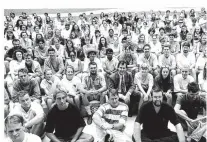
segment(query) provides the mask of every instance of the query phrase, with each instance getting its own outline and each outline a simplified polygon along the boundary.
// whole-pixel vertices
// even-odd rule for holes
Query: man
[[[183,94],[186,94],[187,92],[187,87],[188,83],[195,81],[193,80],[195,79],[191,76],[190,76],[188,72],[189,72],[189,68],[187,67],[183,67],[181,73],[182,74],[176,74],[178,75],[174,76],[174,92],[175,92],[177,96],[179,96]]]
[[[44,70],[52,69],[51,70],[53,71],[53,75],[54,74],[61,79],[62,79],[62,74],[64,70],[64,66],[63,61],[61,57],[57,57],[57,55],[55,54],[57,54],[54,48],[50,47],[48,50],[48,53],[49,57],[45,60],[44,65]]]
[[[147,63],[149,66],[149,71],[154,77],[158,75],[158,68],[157,70],[158,65],[157,56],[155,54],[151,53],[151,46],[149,44],[145,44],[143,48],[144,52],[144,53],[141,54],[138,59],[138,64],[140,64],[140,65],[144,63]]]
[[[57,88],[56,92],[54,94],[55,105],[54,106],[49,112],[47,118],[45,130],[47,137],[53,142],[69,142],[67,141],[74,142],[93,142],[93,137],[90,135],[86,134],[82,132],[85,126],[85,123],[79,112],[75,106],[67,102],[66,103],[67,96],[67,92],[60,88]],[[55,133],[52,132],[56,131],[55,132]]]
[[[108,88],[113,88],[118,90],[119,96],[119,97],[121,100],[122,101],[129,105],[129,117],[131,117],[133,113],[133,108],[136,103],[139,102],[140,96],[138,93],[134,92],[135,88],[135,86],[133,82],[133,78],[131,73],[129,72],[127,72],[127,63],[124,61],[120,61],[118,64],[118,72],[115,73],[110,76],[109,84]]]
[[[206,142],[206,116],[204,117],[198,118],[198,115],[200,108],[205,108],[206,111],[206,100],[202,97],[199,95],[200,91],[199,86],[196,82],[192,82],[188,84],[188,92],[185,94],[178,97],[175,107],[174,106],[175,111],[178,115],[179,116],[182,123],[181,123],[185,131],[186,130],[188,126],[188,138],[192,139],[191,142]]]
[[[128,139],[128,142],[132,141],[123,133],[123,132],[125,128],[126,122],[127,121],[128,107],[126,104],[119,102],[119,97],[118,93],[116,89],[110,89],[109,92],[109,101],[101,106],[99,108],[95,113],[93,116],[93,120],[96,125],[97,125],[96,129],[97,135],[99,139],[105,139],[106,142],[114,140],[116,142],[126,142]],[[107,137],[108,135],[108,139]]]
[[[12,48],[8,50],[5,56],[5,60],[10,62],[13,58],[12,59],[13,53],[17,50],[22,50],[25,54],[27,51],[27,50],[21,47],[20,44],[20,40],[19,39],[15,39],[12,41],[13,47]]]
[[[98,75],[97,68],[97,64],[94,62],[90,62],[88,66],[89,66],[89,69],[90,73],[85,76],[82,81],[82,84],[80,88],[80,92],[82,93],[82,102],[85,107],[86,111],[87,112],[89,116],[88,117],[87,123],[90,125],[92,122],[92,115],[90,101],[96,100],[100,101],[100,104],[104,104],[105,102],[105,92],[107,88],[106,85],[105,79],[103,75],[99,74]]]
[[[204,47],[203,52],[198,58],[195,66],[197,66],[195,68],[197,73],[198,73],[199,75],[200,71],[201,73],[204,68],[204,66],[207,61],[207,48],[205,48]]]
[[[59,38],[55,38],[54,41],[54,45],[52,46],[55,50],[58,57],[61,57],[64,61],[65,59],[64,54],[65,50],[65,46],[61,45],[60,42]]]
[[[124,45],[123,43],[123,48],[125,48],[129,46],[130,46],[134,54],[135,52],[138,48],[138,45],[132,42],[132,35],[129,34],[125,37],[127,38],[126,42],[127,41]],[[128,31],[128,33],[129,33],[129,32]]]
[[[152,42],[150,42],[151,49],[151,53],[153,53],[158,56],[161,54],[162,50],[161,44],[158,40],[158,38],[156,34],[153,34],[152,37]]]
[[[169,37],[170,51],[170,53],[176,57],[177,54],[180,53],[180,46],[178,42],[176,40],[175,42],[175,37],[178,36],[174,34],[176,33],[172,33],[168,35]],[[174,29],[176,28],[175,26]]]
[[[33,78],[37,80],[38,84],[40,84],[42,77],[43,74],[42,71],[40,64],[36,61],[32,60],[33,55],[30,53],[26,53],[24,54],[25,62],[25,67],[27,68],[29,76],[31,77],[29,78]]]
[[[170,45],[165,45],[163,48],[163,53],[165,54],[161,54],[159,57],[159,62],[158,60],[159,64],[158,62],[159,68],[166,66],[169,67],[169,68],[171,71],[172,76],[175,76],[176,74],[176,69],[175,71],[176,67],[176,61],[174,56],[170,54]]]
[[[183,130],[181,124],[180,124],[178,119],[174,110],[171,106],[161,100],[163,100],[163,95],[161,90],[157,89],[152,92],[152,101],[146,103],[142,105],[142,106],[135,121],[134,128],[133,141],[136,142],[185,142],[185,138]],[[176,127],[177,137],[175,132],[172,132],[167,128],[169,120]],[[143,124],[143,129],[141,132],[141,124]]]
[[[61,36],[65,39],[69,39],[69,38],[71,31],[71,27],[69,23],[67,23],[66,22],[65,27],[61,32]]]
[[[108,34],[109,32],[109,35],[106,39],[109,49],[110,48],[113,46],[115,40],[114,39],[114,30],[113,29],[109,29]]]
[[[191,52],[189,52],[190,47],[190,43],[186,42],[183,45],[183,53],[179,53],[176,58],[177,68],[177,73],[180,73],[180,70],[186,65],[188,65],[190,70],[189,70],[191,75],[193,76],[196,81],[196,77],[195,64],[195,54]]]
[[[29,76],[28,71],[26,68],[22,68],[18,70],[18,77],[19,79],[14,82],[12,94],[12,98],[13,102],[19,101],[17,100],[18,98],[18,92],[23,90],[28,91],[29,96],[31,96],[31,100],[40,103],[41,98],[40,94],[40,90],[38,82],[34,78],[30,79]]]
[[[31,98],[28,93],[28,92],[23,90],[18,92],[18,97],[19,103],[17,103],[15,104],[13,110],[12,108],[10,114],[18,114],[24,117],[25,122],[24,126],[27,132],[40,136],[42,136],[44,132],[43,133],[44,125],[44,114],[43,109],[41,105],[35,102],[31,102]]]
[[[6,142],[41,142],[41,138],[36,135],[25,132],[24,131],[24,118],[22,116],[14,114],[15,115],[10,115],[6,118],[4,122],[5,124],[6,132],[8,136],[7,138],[2,141]]]

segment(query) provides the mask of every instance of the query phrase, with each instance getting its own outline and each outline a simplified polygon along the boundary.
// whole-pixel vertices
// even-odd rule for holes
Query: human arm
[[[56,142],[62,142],[52,133],[50,133],[46,132],[46,135],[51,141]]]
[[[141,142],[141,127],[140,123],[136,122],[134,124],[134,130],[133,135],[136,142]]]
[[[183,93],[187,93],[187,89],[185,90],[181,89],[180,87],[179,80],[180,76],[179,75],[175,75],[177,76],[174,76],[174,92],[179,93],[177,92]]]
[[[176,131],[179,141],[180,142],[185,142],[185,135],[182,127],[180,123],[179,122],[176,126],[175,124]]]
[[[73,138],[71,141],[72,142],[76,142],[82,133],[82,132],[84,128],[85,127],[82,127],[78,128],[78,129]]]
[[[177,102],[176,102],[176,105],[175,105],[174,109],[177,115],[180,116],[183,119],[187,121],[192,122],[193,120],[189,118],[184,110],[181,110],[181,104],[178,103],[180,102],[180,98],[178,98]],[[179,96],[180,97],[180,96]]]
[[[63,59],[61,58],[57,58],[59,63],[59,71],[55,74],[62,74],[64,70],[64,68]]]

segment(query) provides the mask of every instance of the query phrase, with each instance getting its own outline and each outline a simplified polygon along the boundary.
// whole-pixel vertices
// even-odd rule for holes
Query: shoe
[[[92,124],[92,115],[89,115],[87,121],[88,126],[89,125]]]

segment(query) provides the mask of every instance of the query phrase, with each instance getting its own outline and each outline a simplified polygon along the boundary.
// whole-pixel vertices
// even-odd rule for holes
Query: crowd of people
[[[201,111],[206,108],[207,82],[207,14],[205,8],[201,8],[200,12],[193,9],[189,11],[182,10],[181,12],[168,10],[164,12],[158,11],[142,12],[100,13],[100,15],[91,13],[87,15],[84,13],[75,18],[70,12],[67,17],[62,17],[60,12],[55,18],[46,13],[42,17],[34,13],[30,15],[24,12],[19,17],[12,13],[5,16],[4,29],[4,107],[6,142],[40,142],[46,136],[53,142],[93,142],[96,136],[100,142],[183,142],[206,142],[206,113]],[[137,115],[132,136],[128,137],[124,132],[126,126],[127,118]],[[87,134],[83,132],[84,127],[93,122],[96,126],[97,136]],[[177,132],[172,132],[168,128],[169,120],[175,127]],[[83,117],[87,117],[87,125],[83,118]],[[201,112],[202,117],[198,117]]]

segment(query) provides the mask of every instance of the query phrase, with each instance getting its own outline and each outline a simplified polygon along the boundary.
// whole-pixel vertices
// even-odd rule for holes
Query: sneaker
[[[88,126],[89,125],[92,124],[92,115],[89,115],[87,121]]]

